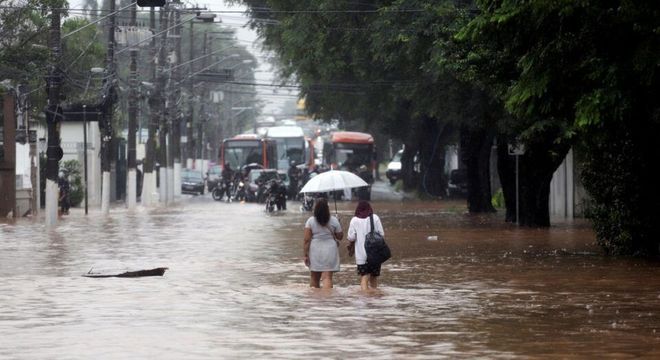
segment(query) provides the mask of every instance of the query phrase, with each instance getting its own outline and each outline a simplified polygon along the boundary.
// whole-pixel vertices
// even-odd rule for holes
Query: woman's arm
[[[343,231],[339,219],[333,216],[332,215],[328,228],[329,229],[334,233],[335,240],[339,241],[343,239]],[[335,226],[331,223],[336,220],[336,226]]]
[[[304,246],[303,246],[305,262],[308,266],[309,260],[309,251],[312,238],[312,233],[311,228],[305,228],[304,231]]]
[[[337,241],[339,241],[343,239],[343,230],[342,232],[341,227],[339,227],[339,231],[334,234]]]
[[[385,236],[383,226],[381,221],[379,217],[377,217],[377,221],[374,222],[375,227],[375,231],[380,233],[383,236]]]
[[[349,225],[349,228],[347,232],[347,240],[350,242],[355,242],[356,240],[357,235],[355,225],[353,219],[352,219]]]

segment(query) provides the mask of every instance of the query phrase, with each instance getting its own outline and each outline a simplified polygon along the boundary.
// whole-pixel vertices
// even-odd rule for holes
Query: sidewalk
[[[384,181],[375,181],[372,186],[371,193],[371,199],[378,201],[401,201],[409,197],[411,197],[402,192],[397,192],[392,185],[390,185],[388,181]]]

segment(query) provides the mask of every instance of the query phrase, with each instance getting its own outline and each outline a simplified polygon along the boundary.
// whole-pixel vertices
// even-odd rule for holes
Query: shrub
[[[504,198],[502,189],[500,187],[495,193],[492,198],[491,202],[494,208],[504,208],[505,206]]]
[[[82,184],[81,171],[81,167],[80,163],[76,160],[69,160],[63,162],[61,166],[64,171],[68,174],[68,180],[70,184],[70,194],[69,199],[71,207],[76,207],[80,205],[83,200],[84,194],[84,185]]]

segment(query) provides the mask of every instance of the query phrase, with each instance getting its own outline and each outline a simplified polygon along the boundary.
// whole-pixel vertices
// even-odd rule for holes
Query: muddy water
[[[394,258],[383,268],[381,292],[366,294],[359,291],[354,264],[343,253],[342,270],[336,277],[336,288],[328,293],[307,288],[308,274],[301,261],[303,224],[308,215],[291,210],[282,215],[268,216],[255,204],[223,204],[204,198],[185,199],[179,208],[129,212],[116,208],[108,219],[94,212],[87,218],[75,211],[52,232],[34,223],[0,224],[0,358],[124,359],[128,358],[201,359],[236,358],[473,358],[587,357],[592,358],[660,357],[660,265],[640,259],[614,259],[601,256],[587,223],[559,223],[551,229],[521,229],[502,223],[499,216],[467,216],[461,203],[377,203],[373,205],[382,218]],[[132,279],[91,279],[80,276],[91,268],[98,272],[114,270],[169,266],[164,277]],[[339,213],[344,225],[348,223],[354,203],[339,203]]]

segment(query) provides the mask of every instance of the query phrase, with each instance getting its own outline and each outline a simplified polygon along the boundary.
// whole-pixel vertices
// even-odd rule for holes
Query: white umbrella
[[[353,173],[347,171],[335,170],[331,170],[318,174],[310,179],[301,190],[300,193],[320,193],[368,186],[370,185],[361,178]],[[336,198],[335,201],[335,209],[337,213],[336,202]]]

